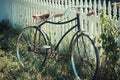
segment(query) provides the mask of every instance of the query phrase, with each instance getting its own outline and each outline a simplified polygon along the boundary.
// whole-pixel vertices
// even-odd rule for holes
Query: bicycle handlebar
[[[54,17],[59,17],[65,15],[62,13],[57,13],[59,14],[55,14]]]
[[[83,7],[75,6],[73,7],[69,7],[66,9],[65,10],[63,13],[58,13],[54,15],[54,17],[58,17],[63,16],[66,12],[70,11],[71,8],[71,10],[74,9],[75,10],[76,8],[76,11],[80,12],[80,8],[85,8],[87,7]],[[95,14],[92,9],[89,7],[87,8],[91,10],[93,11],[91,12],[90,12],[85,15],[90,16],[91,16]]]

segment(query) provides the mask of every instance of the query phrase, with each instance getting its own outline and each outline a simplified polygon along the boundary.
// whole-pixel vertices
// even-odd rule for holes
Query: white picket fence
[[[113,6],[112,5],[112,4],[109,0],[108,4],[106,4],[106,0],[99,0],[98,1],[94,0],[89,0],[89,2],[86,0],[83,2],[83,0],[76,0],[76,3],[75,0],[0,0],[0,20],[5,19],[5,18],[10,19],[12,23],[26,26],[35,24],[35,20],[33,20],[32,16],[35,14],[39,14],[50,13],[51,15],[53,14],[62,12],[67,8],[71,6],[79,5],[81,6],[85,6],[85,9],[81,9],[81,13],[80,11],[81,17],[80,15],[81,20],[81,22],[80,20],[82,30],[86,31],[90,36],[92,36],[96,34],[100,34],[101,32],[101,28],[99,24],[98,23],[99,18],[100,14],[98,11],[99,10],[103,8],[108,14],[111,18],[114,16],[118,17],[117,18],[116,22],[120,27],[120,6],[118,9],[115,2]],[[63,35],[65,31],[69,29],[69,28],[75,24],[76,23],[72,22],[71,23],[63,25],[57,25],[55,28],[55,25],[52,25],[46,24],[44,30],[48,33],[50,37],[52,42],[56,43],[59,38]],[[68,12],[65,16],[58,18],[54,18],[50,20],[52,21],[57,21],[62,20],[62,21],[70,19],[74,17],[75,17],[74,11],[70,11],[72,12]],[[95,12],[95,16],[93,17],[88,17],[85,15],[88,11],[86,7],[88,6],[92,8],[93,8],[94,12]],[[67,35],[70,37],[71,37],[74,32],[73,30],[72,34]],[[70,38],[68,38],[66,42],[66,45],[68,41],[69,43]],[[102,3],[101,1],[102,1],[104,2]],[[54,38],[52,37],[53,35],[54,37]]]

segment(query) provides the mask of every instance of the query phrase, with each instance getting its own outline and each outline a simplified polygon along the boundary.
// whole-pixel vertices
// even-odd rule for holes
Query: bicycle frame
[[[64,33],[64,34],[60,39],[55,47],[55,51],[56,51],[61,42],[68,33],[72,30],[77,27],[78,29],[78,31],[76,31],[77,33],[81,31],[80,26],[80,15],[81,14],[77,13],[75,18],[72,19],[67,21],[61,22],[57,22],[47,21],[47,20],[41,24],[37,26],[41,27],[44,23],[45,24],[46,23],[58,25],[70,23],[70,22],[75,21],[78,23],[76,24]]]

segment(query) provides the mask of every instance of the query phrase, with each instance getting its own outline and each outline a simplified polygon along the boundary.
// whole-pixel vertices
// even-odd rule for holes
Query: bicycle
[[[95,80],[98,72],[99,64],[99,54],[94,42],[85,32],[81,30],[80,19],[80,8],[84,8],[83,7],[75,6],[74,7],[70,7],[68,8],[62,13],[55,14],[51,17],[50,18],[50,14],[36,15],[32,17],[36,19],[40,19],[42,20],[39,25],[35,26],[31,26],[25,27],[21,33],[19,35],[17,40],[16,49],[18,59],[21,65],[24,66],[28,65],[29,63],[24,64],[23,62],[30,60],[35,59],[34,57],[36,54],[38,58],[39,56],[39,66],[37,66],[41,68],[45,65],[46,59],[47,61],[48,56],[51,57],[55,57],[57,54],[57,49],[61,42],[70,31],[76,28],[77,28],[77,30],[75,34],[73,36],[70,42],[69,51],[71,62],[73,70],[73,71],[75,75],[78,80]],[[41,29],[42,25],[46,24],[46,23],[58,25],[65,24],[72,22],[72,21],[76,21],[76,25],[72,26],[69,30],[64,33],[64,34],[60,39],[54,49],[52,47],[50,43],[48,35]],[[64,15],[65,13],[69,11],[70,10],[75,10],[76,12],[76,17],[72,19],[66,21],[58,22],[60,21],[56,22],[49,21],[49,19],[55,17],[60,17]],[[89,16],[94,15],[93,11],[85,15]],[[91,10],[89,7],[87,8]],[[30,53],[32,54],[29,54]],[[30,55],[32,56],[29,56]]]

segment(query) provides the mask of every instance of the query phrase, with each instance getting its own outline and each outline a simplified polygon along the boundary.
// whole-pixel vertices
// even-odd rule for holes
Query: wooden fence
[[[84,8],[85,9],[81,9],[81,17],[80,15],[81,21],[80,21],[82,29],[82,30],[86,31],[91,36],[95,35],[96,34],[100,34],[101,32],[101,28],[99,24],[98,23],[99,18],[100,14],[97,10],[104,9],[111,18],[114,16],[116,16],[117,17],[116,24],[120,26],[120,7],[117,8],[116,3],[114,3],[112,4],[109,0],[106,4],[106,0],[89,0],[89,3],[88,0],[0,0],[0,20],[5,19],[5,18],[10,19],[12,23],[16,24],[23,25],[23,27],[30,25],[31,25],[35,24],[35,20],[33,20],[32,16],[35,14],[39,14],[50,13],[51,15],[57,13],[62,12],[68,7],[77,5],[84,6],[86,7]],[[55,43],[56,43],[59,38],[60,40],[59,36],[60,38],[64,33],[67,30],[76,23],[71,23],[63,25],[57,25],[55,28],[55,25],[51,25],[47,24],[46,23],[45,28],[44,28],[51,38],[51,41]],[[75,16],[74,11],[71,11],[64,16],[59,18],[54,18],[50,20],[52,21],[67,20],[73,18]],[[86,8],[88,6],[92,8],[93,8],[94,12],[95,12],[95,16],[93,17],[88,17],[84,14],[88,12],[87,8]],[[73,30],[72,34],[67,35],[70,37],[71,37],[74,32]],[[68,41],[69,43],[70,38],[67,39],[66,43],[66,45]],[[52,37],[53,35],[54,37],[54,38]]]

